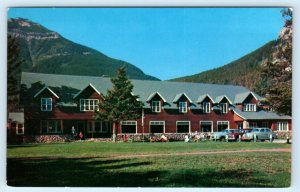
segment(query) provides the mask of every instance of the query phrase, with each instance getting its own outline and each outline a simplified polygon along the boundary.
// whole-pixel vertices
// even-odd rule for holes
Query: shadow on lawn
[[[42,186],[46,187],[53,186],[61,187],[65,186],[72,187],[273,187],[268,185],[269,180],[263,179],[258,181],[253,178],[253,172],[242,170],[229,171],[203,170],[170,170],[166,171],[161,169],[154,169],[155,165],[145,159],[122,159],[108,160],[96,158],[79,158],[77,159],[69,159],[35,160],[30,159],[24,160],[12,159],[8,159],[7,164],[7,183],[11,186],[29,186],[33,187]],[[244,184],[240,181],[247,181]]]

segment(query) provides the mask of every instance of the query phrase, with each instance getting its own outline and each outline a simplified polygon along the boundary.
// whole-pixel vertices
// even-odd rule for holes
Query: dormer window
[[[161,105],[160,101],[152,101],[152,107],[151,105],[152,109],[152,112],[161,112]]]
[[[223,113],[227,113],[228,111],[228,104],[226,103],[220,103],[220,112]]]
[[[97,99],[80,99],[80,111],[98,111],[99,109],[99,100]]]
[[[252,111],[256,111],[256,104],[244,104],[243,109],[245,111],[249,111],[247,112]]]
[[[208,102],[203,102],[203,112],[206,113],[210,113],[211,107],[210,108],[210,103]]]
[[[179,102],[179,112],[182,113],[186,113],[187,111],[187,102]]]
[[[52,111],[52,98],[41,98],[41,111]]]

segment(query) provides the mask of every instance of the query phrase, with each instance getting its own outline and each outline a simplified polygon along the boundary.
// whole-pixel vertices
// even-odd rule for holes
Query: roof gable
[[[53,92],[55,91],[53,91],[48,87],[46,86],[43,88],[38,92],[34,95],[34,99],[35,98],[45,91],[48,91],[58,99],[60,97],[58,95]]]
[[[223,96],[219,96],[217,97],[215,102],[218,103],[220,103],[224,98],[231,104],[232,104],[231,100],[225,95],[221,95]]]
[[[164,101],[162,102],[166,102],[166,99],[158,92],[154,92],[150,94],[146,101],[149,102],[157,95]]]
[[[243,103],[248,96],[251,95],[258,101],[262,99],[262,97],[258,96],[259,95],[252,93],[254,92],[249,91],[251,92],[247,92],[241,93],[236,95],[235,98],[234,103]]]
[[[184,96],[185,97],[186,97],[189,102],[192,103],[193,103],[191,99],[185,94],[187,93],[179,93],[181,94],[177,94],[173,100],[173,104],[174,103],[178,102],[179,99]]]
[[[75,95],[74,95],[73,99],[77,98],[77,97],[81,94],[87,89],[90,87],[97,93],[100,95],[101,95],[99,91],[90,83],[90,84],[80,91]]]
[[[215,103],[215,102],[209,94],[204,94],[206,95],[202,95],[198,97],[197,103],[202,103],[207,97],[213,102],[211,103]]]

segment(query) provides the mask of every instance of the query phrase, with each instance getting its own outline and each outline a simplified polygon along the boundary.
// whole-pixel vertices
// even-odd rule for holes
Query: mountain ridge
[[[112,58],[97,50],[71,41],[65,38],[58,33],[50,30],[39,24],[23,18],[8,18],[8,34],[18,39],[20,48],[20,55],[24,62],[21,67],[24,72],[52,73],[57,74],[65,74],[86,75],[103,76],[103,75],[111,77],[115,76],[118,68],[122,67],[126,67],[127,74],[130,79],[136,79],[159,80],[158,78],[145,74],[142,70],[128,62],[121,60]]]
[[[260,67],[263,61],[271,56],[273,47],[274,47],[278,41],[274,40],[267,43],[253,51],[229,63],[219,67],[198,73],[192,75],[171,79],[169,81],[189,82],[221,84],[228,84],[244,86],[253,91],[260,92],[260,88],[261,84],[263,84],[260,73]]]

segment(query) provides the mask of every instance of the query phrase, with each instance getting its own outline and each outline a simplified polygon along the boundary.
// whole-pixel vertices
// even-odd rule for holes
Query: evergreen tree
[[[118,69],[117,77],[110,79],[113,85],[112,89],[107,91],[107,93],[99,103],[99,110],[96,114],[95,119],[98,120],[102,120],[109,121],[113,123],[113,141],[116,142],[117,129],[121,121],[131,120],[140,118],[142,114],[141,115],[143,103],[138,100],[139,96],[133,94],[133,86],[130,80],[127,78],[125,69],[123,68]]]
[[[285,19],[285,24],[279,35],[278,44],[274,48],[273,52],[272,57],[263,64],[262,69],[262,75],[264,79],[267,79],[266,84],[264,91],[269,102],[270,102],[271,108],[281,114],[291,115],[292,111],[292,57],[292,30],[293,17],[291,9],[283,9],[282,14]]]
[[[20,83],[21,65],[23,61],[19,58],[20,50],[19,45],[17,39],[13,38],[12,36],[8,36],[8,45],[7,53],[8,51],[7,62],[7,104],[7,108],[8,112],[11,111],[18,109],[19,102],[20,86],[19,88]]]

